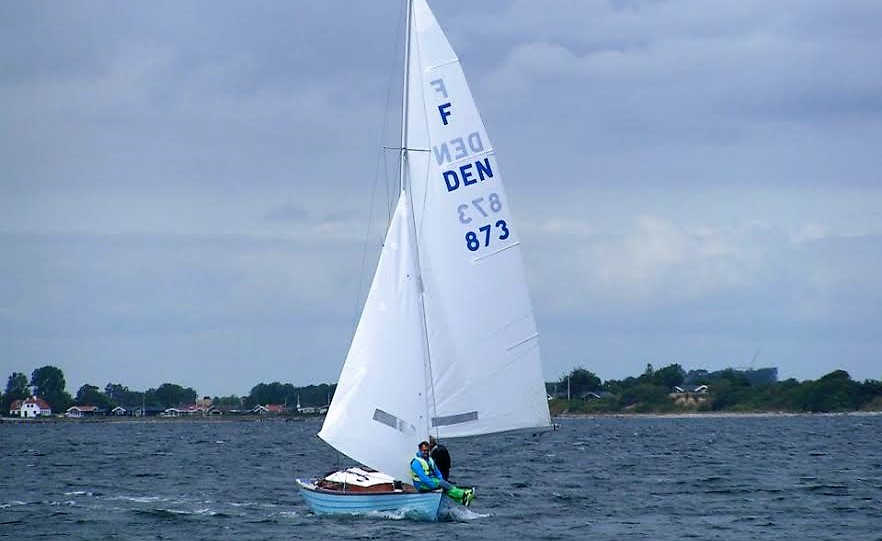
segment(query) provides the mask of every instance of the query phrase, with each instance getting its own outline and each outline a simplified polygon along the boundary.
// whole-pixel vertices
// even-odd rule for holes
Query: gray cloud
[[[205,2],[126,4],[113,2],[7,3],[0,8],[0,304],[0,375],[52,363],[64,367],[71,385],[117,381],[140,387],[159,385],[158,373],[209,394],[248,392],[242,385],[275,379],[305,383],[335,379],[350,338],[357,304],[375,259],[395,185],[395,165],[381,146],[397,143],[399,0],[360,5],[333,0],[325,2]],[[761,346],[761,363],[780,366],[782,375],[814,378],[841,366],[859,378],[878,377],[882,185],[881,77],[874,61],[882,55],[882,6],[868,2],[619,2],[478,0],[432,4],[459,52],[500,161],[523,240],[549,379],[580,363],[607,378],[638,374],[647,362],[714,368],[744,364]]]
[[[307,218],[308,215],[307,210],[287,204],[276,208],[269,212],[265,217],[266,220],[273,221],[289,221],[300,222]]]

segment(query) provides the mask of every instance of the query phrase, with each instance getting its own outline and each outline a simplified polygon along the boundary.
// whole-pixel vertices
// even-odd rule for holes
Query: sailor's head
[[[435,437],[436,436],[430,436],[429,439],[429,445],[431,449],[437,445],[437,441]]]
[[[419,450],[420,454],[424,457],[428,457],[429,455],[429,444],[427,441],[423,441],[419,443]]]

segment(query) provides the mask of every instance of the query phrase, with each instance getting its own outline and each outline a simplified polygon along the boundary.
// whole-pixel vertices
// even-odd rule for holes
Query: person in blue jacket
[[[462,489],[446,481],[429,453],[429,444],[426,440],[419,443],[419,450],[410,463],[411,475],[414,487],[421,491],[431,491],[439,488],[443,489],[446,495],[455,501],[468,507],[474,498],[474,488]]]

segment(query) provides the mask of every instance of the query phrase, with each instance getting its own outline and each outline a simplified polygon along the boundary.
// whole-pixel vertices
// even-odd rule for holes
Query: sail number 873
[[[483,247],[489,246],[491,242],[491,233],[495,229],[491,224],[487,224],[479,228],[478,233],[474,231],[470,231],[465,234],[466,247],[471,251],[476,251]],[[494,224],[496,230],[493,236],[500,240],[504,240],[509,237],[510,233],[505,220],[499,220]]]

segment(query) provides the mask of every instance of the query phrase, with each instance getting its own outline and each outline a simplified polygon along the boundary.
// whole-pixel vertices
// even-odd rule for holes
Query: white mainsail
[[[408,155],[423,283],[433,384],[432,431],[445,438],[550,426],[550,420],[542,374],[536,326],[521,259],[516,223],[512,218],[495,155],[457,57],[425,1],[415,0],[411,50],[407,148],[431,150]]]
[[[517,231],[511,215],[496,158],[458,60],[425,0],[413,0],[411,9],[403,145],[405,149],[403,192],[392,220],[374,279],[330,408],[319,436],[344,454],[368,466],[408,481],[407,465],[419,442],[431,434],[446,438],[551,427],[542,375],[537,333],[522,263]]]

